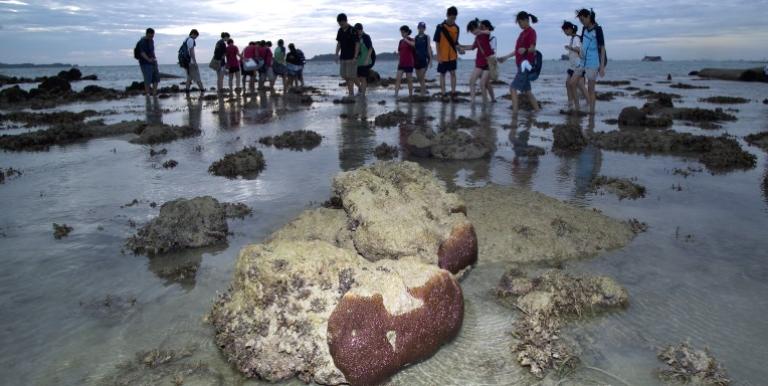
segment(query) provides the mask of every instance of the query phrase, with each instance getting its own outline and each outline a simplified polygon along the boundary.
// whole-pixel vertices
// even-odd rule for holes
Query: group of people
[[[521,30],[516,42],[514,51],[506,55],[497,55],[497,47],[493,24],[488,20],[473,19],[467,25],[467,32],[474,36],[473,44],[459,44],[460,29],[456,22],[458,15],[457,7],[447,8],[445,21],[436,26],[432,39],[435,44],[435,52],[426,31],[426,22],[419,22],[416,37],[407,25],[400,27],[401,39],[398,44],[397,51],[399,60],[395,80],[395,97],[399,95],[402,79],[405,75],[410,98],[414,96],[414,71],[420,87],[420,95],[426,95],[426,72],[436,60],[442,98],[456,97],[456,80],[457,59],[468,51],[476,50],[475,67],[469,79],[470,97],[474,103],[477,92],[481,93],[484,103],[496,101],[492,82],[498,79],[499,65],[513,58],[518,72],[510,86],[513,113],[517,113],[519,109],[519,94],[528,99],[534,111],[538,111],[540,107],[532,90],[532,82],[538,79],[542,65],[541,53],[537,52],[537,34],[532,25],[538,23],[538,17],[525,11],[517,13],[516,21]],[[607,63],[605,44],[602,28],[596,23],[594,10],[581,9],[575,14],[582,25],[582,34],[578,34],[579,27],[567,20],[561,28],[570,40],[566,48],[570,62],[566,83],[569,104],[569,108],[575,111],[580,110],[579,95],[585,96],[591,115],[595,112],[596,97],[595,84],[598,76],[604,77]],[[364,32],[362,24],[351,25],[344,13],[337,15],[338,26],[336,56],[340,66],[340,76],[345,80],[349,97],[354,95],[356,85],[360,95],[365,95],[368,76],[375,62],[375,52],[370,36]],[[450,75],[450,94],[446,94],[446,79]]]
[[[303,71],[306,60],[303,52],[292,43],[286,48],[282,39],[277,42],[273,53],[271,41],[251,41],[241,52],[228,32],[223,32],[215,45],[213,57],[208,66],[217,74],[217,93],[224,93],[224,77],[228,76],[230,93],[245,90],[248,84],[250,92],[254,91],[256,79],[258,73],[258,86],[261,91],[269,81],[269,89],[274,91],[277,78],[282,80],[284,93],[292,87],[297,86],[304,87]],[[139,62],[143,77],[146,95],[156,95],[160,76],[154,48],[154,29],[148,28],[134,49],[134,56]],[[185,91],[189,94],[192,83],[196,83],[200,93],[205,92],[196,55],[196,40],[200,35],[198,30],[192,29],[179,49],[178,58],[179,65],[185,69],[187,74]]]

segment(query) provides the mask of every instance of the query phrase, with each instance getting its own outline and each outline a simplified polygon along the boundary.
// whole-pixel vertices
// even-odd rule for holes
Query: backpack
[[[529,80],[534,81],[538,79],[540,75],[543,65],[543,56],[541,52],[537,50],[535,54],[535,58],[532,64],[532,68],[529,73]]]
[[[305,65],[306,63],[306,59],[304,54],[303,51],[297,49],[296,51],[298,56],[299,62],[302,64],[300,65]],[[372,55],[372,60],[375,60],[375,51]]]
[[[191,62],[191,57],[189,53],[189,49],[187,43],[187,38],[181,46],[178,51],[178,63],[180,67],[184,68],[188,68]]]
[[[604,45],[605,57],[605,61],[604,66],[607,67],[608,61],[607,49]],[[582,28],[581,34],[579,37],[583,45],[583,43],[585,30],[586,29]],[[596,29],[600,29],[599,30],[599,33],[603,35],[603,40],[604,38],[604,32],[601,26],[600,25],[596,25]],[[598,50],[598,56],[599,54],[599,48]],[[596,31],[597,34],[597,30]]]
[[[134,54],[134,58],[137,60],[141,60],[141,50],[140,46],[141,42],[141,38],[136,44],[133,52]]]

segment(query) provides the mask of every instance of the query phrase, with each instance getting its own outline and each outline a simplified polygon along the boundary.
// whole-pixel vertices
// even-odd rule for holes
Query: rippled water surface
[[[536,162],[516,157],[509,141],[528,129],[532,143],[550,150],[552,132],[534,127],[532,121],[564,123],[557,111],[564,105],[562,63],[552,63],[534,89],[541,100],[551,102],[535,117],[525,114],[513,123],[506,100],[490,106],[395,103],[391,90],[373,90],[366,103],[335,105],[330,102],[341,93],[332,65],[320,64],[308,68],[307,80],[329,94],[308,107],[286,106],[278,99],[264,98],[240,102],[187,100],[181,95],[149,102],[142,97],[104,103],[65,105],[60,109],[114,111],[105,120],[143,119],[200,127],[203,135],[155,147],[168,149],[167,156],[149,157],[149,147],[130,144],[121,136],[54,148],[47,152],[0,153],[0,166],[20,169],[24,174],[0,186],[0,343],[0,378],[7,384],[75,385],[100,383],[139,350],[195,347],[194,357],[220,372],[225,384],[255,384],[238,376],[218,353],[204,318],[217,294],[228,287],[238,250],[246,244],[258,242],[307,208],[328,199],[332,175],[373,162],[372,149],[381,142],[398,144],[399,130],[376,128],[364,122],[339,119],[341,113],[373,116],[395,109],[435,118],[435,126],[464,115],[486,123],[485,133],[497,138],[498,149],[490,160],[466,162],[419,161],[454,188],[492,183],[525,187],[620,219],[637,218],[651,227],[625,248],[585,261],[570,263],[567,269],[611,275],[629,290],[631,302],[629,309],[578,322],[565,335],[581,345],[584,367],[571,377],[571,384],[658,384],[653,372],[660,364],[654,356],[658,347],[688,339],[697,346],[708,346],[727,368],[736,385],[761,385],[768,379],[768,322],[768,181],[768,161],[761,149],[747,148],[759,158],[755,169],[716,175],[695,173],[687,178],[672,174],[673,168],[700,167],[697,161],[674,156],[643,156],[588,148],[579,156],[559,157],[549,152]],[[510,349],[512,323],[517,314],[494,299],[492,291],[506,266],[481,262],[463,282],[467,312],[460,336],[425,362],[406,368],[389,382],[394,385],[500,385],[537,383],[518,366]],[[230,221],[231,236],[228,245],[153,259],[122,252],[123,241],[158,213],[149,204],[209,194],[223,201],[243,202],[254,209],[253,217]],[[673,90],[684,95],[684,106],[699,106],[698,98],[716,95],[743,96],[753,102],[735,106],[739,120],[713,132],[677,124],[675,130],[716,135],[726,132],[739,137],[768,129],[768,85],[693,80],[685,74],[708,64],[612,62],[610,79],[632,79],[632,86],[670,92],[669,85],[660,83],[669,72],[678,80],[712,87],[707,90]],[[263,148],[268,168],[254,180],[228,180],[207,174],[210,163],[265,136],[296,129],[314,130],[324,136],[322,146],[304,153]],[[630,201],[589,193],[587,185],[594,175],[634,177],[649,190],[645,199]],[[614,130],[602,120],[616,118],[622,107],[644,103],[628,95],[598,105],[598,118],[578,121],[585,130]],[[123,87],[139,74],[134,67],[82,68],[84,74],[96,73],[104,87]],[[166,269],[181,264],[200,265],[195,276],[180,280],[168,279]],[[72,235],[59,241],[52,237],[52,222],[73,225]],[[271,109],[277,112],[273,123],[256,124],[257,114]],[[460,89],[466,89],[466,74],[472,64],[461,63]],[[33,76],[49,70],[15,70],[7,74]],[[167,159],[178,160],[179,167],[168,171],[160,166]],[[743,63],[716,63],[711,66],[750,67]],[[28,129],[11,129],[0,134],[24,132]],[[501,126],[516,123],[513,132]],[[136,198],[139,205],[125,207]],[[496,94],[507,93],[500,85]]]

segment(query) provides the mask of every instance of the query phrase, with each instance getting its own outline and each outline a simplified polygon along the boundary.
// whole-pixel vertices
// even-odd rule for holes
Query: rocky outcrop
[[[16,135],[0,135],[0,148],[15,151],[44,151],[55,145],[66,145],[96,138],[128,134],[139,134],[147,127],[146,123],[139,121],[126,121],[107,125],[100,121],[93,121],[85,123],[79,123],[73,122],[55,126],[44,130],[38,130]]]
[[[374,154],[377,159],[382,160],[390,160],[399,157],[399,150],[397,146],[393,146],[386,143],[382,143],[375,148],[374,149]]]
[[[216,342],[230,361],[247,376],[274,382],[296,377],[307,383],[367,385],[380,383],[405,365],[428,357],[457,334],[463,319],[462,292],[455,278],[448,272],[412,259],[369,262],[350,250],[340,248],[323,241],[291,241],[276,239],[268,244],[247,246],[239,256],[231,289],[216,302],[211,314],[211,320],[216,330]]]
[[[229,229],[226,219],[236,214],[242,214],[241,206],[232,207],[232,204],[221,203],[212,197],[207,196],[191,199],[179,199],[165,203],[161,206],[159,216],[141,228],[136,235],[127,240],[126,246],[136,254],[158,255],[193,248],[197,248],[219,244],[226,241]]]
[[[264,169],[266,164],[262,152],[253,147],[247,147],[237,153],[226,154],[224,158],[214,162],[209,168],[209,173],[219,176],[230,178],[235,178],[239,177],[250,178],[256,177]]]
[[[138,138],[131,140],[131,143],[140,144],[146,144],[150,145],[171,142],[180,139],[200,135],[201,130],[193,128],[189,126],[176,126],[161,124],[151,124],[146,126],[137,134],[139,134]]]
[[[760,133],[751,134],[744,137],[747,143],[752,146],[756,146],[767,152],[768,152],[768,132],[762,132]]]
[[[683,342],[677,345],[669,345],[658,352],[658,359],[665,363],[665,367],[658,370],[658,374],[661,379],[667,382],[682,384],[721,386],[730,385],[731,381],[725,369],[712,355],[708,349],[700,350],[693,347],[687,342]]]
[[[768,82],[768,78],[762,68],[746,69],[723,69],[709,68],[699,71],[697,75],[702,78],[725,80],[729,81],[762,82]]]
[[[444,186],[427,170],[412,162],[382,162],[350,172],[342,173],[335,177],[333,183],[334,194],[339,197],[352,225],[352,236],[357,251],[366,258],[372,261],[413,257],[456,273],[475,263],[477,259],[477,238],[472,224],[467,220],[465,206],[458,196],[446,192]]]
[[[597,176],[592,182],[592,189],[596,192],[604,191],[616,195],[621,200],[629,198],[633,200],[645,197],[646,189],[644,186],[638,184],[632,179],[621,178],[602,176]]]
[[[569,154],[581,152],[587,145],[587,141],[582,132],[581,128],[577,125],[564,124],[555,126],[553,130],[553,135],[554,139],[553,146],[553,152],[561,154]]]
[[[322,136],[314,131],[304,130],[299,130],[295,131],[288,131],[276,136],[261,137],[258,142],[266,146],[273,146],[278,149],[284,149],[286,148],[297,151],[310,150],[320,145],[322,141]]]
[[[494,150],[493,144],[489,141],[465,131],[452,128],[447,128],[436,134],[429,126],[405,124],[400,126],[401,135],[404,139],[406,148],[412,156],[424,158],[430,157],[448,160],[472,160],[490,157]]]
[[[622,110],[618,118],[618,125],[623,128],[642,127],[649,128],[668,127],[673,124],[672,119],[665,117],[651,117],[644,111],[636,107],[627,107]]]

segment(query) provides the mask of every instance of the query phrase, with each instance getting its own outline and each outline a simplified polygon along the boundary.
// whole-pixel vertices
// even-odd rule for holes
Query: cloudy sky
[[[430,30],[443,19],[446,7],[453,4],[459,8],[459,24],[463,27],[473,17],[490,19],[497,27],[496,33],[501,51],[511,51],[520,28],[514,24],[514,15],[522,9],[538,15],[539,47],[548,58],[559,57],[566,41],[559,28],[564,19],[574,20],[574,9],[594,6],[599,22],[605,30],[609,55],[612,59],[637,59],[647,55],[662,55],[666,60],[685,59],[734,59],[763,60],[768,58],[768,0],[737,0],[725,1],[703,0],[581,1],[541,0],[536,2],[483,0],[423,1],[364,0],[360,1],[314,0],[153,0],[87,0],[75,1],[53,0],[0,0],[0,63],[30,62],[39,63],[62,62],[90,65],[133,64],[132,48],[146,27],[154,27],[158,32],[155,38],[160,63],[175,63],[176,51],[191,28],[197,28],[202,34],[198,41],[198,57],[209,58],[218,33],[229,31],[238,44],[251,40],[276,40],[280,38],[295,43],[309,55],[332,52],[335,46],[335,14],[346,11],[352,22],[364,23],[378,52],[394,51],[399,37],[398,26],[408,24],[413,30],[419,21],[426,21]],[[462,43],[470,43],[469,35],[463,34]]]

